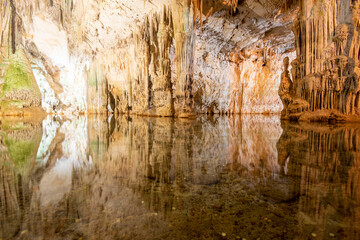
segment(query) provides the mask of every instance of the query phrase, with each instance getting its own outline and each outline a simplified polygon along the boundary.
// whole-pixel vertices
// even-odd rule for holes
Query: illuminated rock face
[[[1,88],[0,99],[0,108],[3,115],[14,115],[18,116],[42,114],[41,101],[41,94],[37,85],[34,75],[33,75],[30,63],[25,53],[23,47],[16,50],[15,54],[12,54],[9,60],[9,65],[6,70],[3,83]]]
[[[281,101],[277,93],[280,82],[280,77],[282,70],[282,62],[285,57],[295,59],[294,38],[292,31],[292,20],[296,14],[277,14],[275,20],[269,19],[267,14],[259,15],[252,9],[244,5],[237,7],[237,13],[231,14],[228,8],[223,7],[214,14],[209,6],[204,6],[204,15],[201,24],[192,22],[196,12],[186,4],[177,8],[177,1],[167,9],[171,24],[163,24],[162,12],[148,16],[144,24],[134,31],[132,36],[122,43],[125,47],[115,51],[115,56],[107,57],[103,62],[106,66],[105,75],[109,82],[109,90],[114,98],[117,112],[128,112],[141,115],[180,116],[191,116],[195,113],[280,113],[282,108]],[[157,53],[158,49],[167,51],[162,56]],[[161,90],[164,83],[169,87],[167,91]],[[168,72],[168,65],[170,61],[171,73]],[[117,70],[114,65],[120,66]],[[162,25],[167,26],[162,30]],[[171,77],[171,82],[166,81]]]
[[[114,57],[113,61],[107,62],[108,66],[121,65],[118,69],[115,68],[116,73],[112,76],[112,66],[105,74],[108,76],[111,94],[118,100],[116,103],[116,110],[121,113],[130,111],[135,114],[168,116],[173,116],[174,112],[173,93],[171,79],[171,61],[169,55],[174,31],[171,11],[165,5],[159,14],[154,13],[148,16],[143,25],[137,28],[126,42],[126,46],[118,52],[118,57]],[[116,78],[121,75],[120,81]]]
[[[276,113],[281,111],[282,105],[277,93],[279,86],[283,60],[286,56],[294,60],[294,37],[291,30],[293,16],[289,14],[281,15],[275,20],[260,16],[251,9],[244,6],[239,6],[236,14],[232,16],[225,10],[216,13],[204,21],[203,32],[197,31],[194,71],[194,93],[197,112],[207,113]]]
[[[296,41],[295,45],[297,57],[292,63],[292,84],[289,84],[290,75],[286,65],[284,74],[282,76],[282,93],[279,93],[286,105],[282,115],[284,119],[303,120],[357,120],[360,112],[359,69],[359,35],[358,31],[359,13],[359,9],[360,5],[359,1],[344,1],[330,0],[319,2],[307,1],[305,0],[300,2],[300,9],[298,17],[294,22],[293,30]]]

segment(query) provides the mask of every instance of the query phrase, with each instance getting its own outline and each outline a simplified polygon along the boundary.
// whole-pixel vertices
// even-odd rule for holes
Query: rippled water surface
[[[200,117],[193,120],[164,118],[116,117],[75,117],[71,119],[49,117],[44,120],[1,119],[0,128],[0,239],[360,239],[360,125],[300,124],[281,122],[278,116],[244,115],[233,117]]]

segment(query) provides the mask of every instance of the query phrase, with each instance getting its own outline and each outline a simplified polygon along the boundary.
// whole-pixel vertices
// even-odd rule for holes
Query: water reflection
[[[69,119],[49,117],[42,121],[16,120],[1,120],[0,133],[1,138],[0,151],[0,239],[165,239],[238,239],[312,239],[359,239],[360,187],[359,149],[360,125],[331,125],[281,123],[277,116],[245,115],[233,117],[200,117],[196,119],[146,118],[123,116],[115,117],[76,117]]]
[[[283,174],[299,178],[293,189],[299,194],[299,221],[303,227],[303,235],[309,234],[310,231],[317,232],[322,238],[336,233],[349,239],[360,239],[360,141],[360,125],[350,124],[337,126],[320,124],[304,124],[284,124],[284,132],[278,143],[279,161]]]

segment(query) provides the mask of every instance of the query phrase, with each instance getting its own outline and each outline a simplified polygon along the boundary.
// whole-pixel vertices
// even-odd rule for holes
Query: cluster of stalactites
[[[163,6],[159,12],[153,12],[147,15],[143,23],[139,25],[132,33],[129,39],[121,44],[127,46],[126,51],[119,51],[120,71],[124,77],[121,81],[124,83],[122,87],[123,91],[118,91],[110,85],[110,89],[113,89],[117,107],[119,112],[130,112],[134,114],[164,116],[185,116],[194,115],[193,102],[193,95],[192,91],[195,35],[195,23],[193,20],[193,8],[192,1],[174,0],[169,6]],[[176,64],[176,77],[171,75],[171,69],[172,63]],[[170,52],[172,48],[175,50],[175,56],[170,56]]]
[[[359,62],[360,35],[355,27],[359,21],[359,1],[347,1],[343,2],[339,0],[325,0],[329,4],[313,3],[308,0],[303,0],[298,18],[294,22],[294,27],[293,29],[296,41],[297,58],[292,63],[292,82],[290,79],[287,62],[285,65],[285,71],[282,78],[279,94],[283,101],[286,114],[298,114],[304,111],[329,110],[337,110],[341,113],[346,115],[353,114],[360,114],[360,97],[359,76],[355,73],[359,73],[360,66]]]
[[[237,8],[239,1],[237,0],[223,0],[223,3],[228,6],[231,7],[232,11],[236,12],[235,11],[236,7]]]
[[[301,79],[296,79],[294,86],[296,96],[309,102],[309,107],[311,111],[326,109],[334,109],[338,110],[344,114],[355,114],[359,109],[359,82],[358,77],[354,72],[354,63],[353,59],[343,56],[338,56],[328,60],[329,67],[322,72],[308,75]]]
[[[192,0],[192,3],[194,15],[193,16],[194,20],[194,24],[196,24],[197,18],[199,14],[200,19],[200,23],[201,29],[202,31],[203,21],[203,17],[204,1],[207,1],[205,0]],[[220,4],[230,7],[231,10],[230,10],[232,14],[236,12],[236,9],[239,3],[239,0],[219,0],[217,1],[221,3]],[[213,6],[209,6],[210,8],[206,16],[207,17],[212,13],[213,13],[216,2],[212,4]]]
[[[75,2],[74,0],[25,0],[27,1],[21,0],[11,0],[15,6],[17,14],[22,17],[26,21],[32,23],[33,19],[33,16],[38,14],[43,15],[47,12],[50,13],[51,17],[55,20],[60,24],[64,26],[66,21],[70,21],[72,12],[74,8]]]
[[[143,24],[139,25],[133,32],[128,42],[129,52],[123,53],[122,68],[126,74],[126,82],[127,86],[125,90],[125,95],[127,106],[121,107],[120,111],[130,111],[137,114],[152,115],[173,116],[173,110],[171,78],[171,72],[170,50],[173,39],[173,21],[171,9],[167,6],[163,6],[160,12],[147,15]]]

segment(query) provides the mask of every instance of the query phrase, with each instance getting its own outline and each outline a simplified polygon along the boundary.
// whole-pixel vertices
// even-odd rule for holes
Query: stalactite
[[[14,41],[16,32],[15,25],[15,15],[14,17],[15,11],[14,6],[12,1],[8,0],[1,2],[1,10],[0,15],[1,13],[1,27],[0,44],[1,50],[0,55],[1,59],[0,60],[7,60],[10,56],[10,55],[14,53],[15,45],[14,47],[15,43]]]
[[[173,19],[171,7],[163,6],[160,12],[153,12],[147,16],[143,24],[138,26],[133,32],[126,44],[128,49],[119,53],[122,64],[121,72],[122,70],[125,76],[125,80],[128,87],[124,89],[124,94],[126,95],[127,107],[120,107],[120,112],[127,111],[134,114],[157,116],[174,116],[173,92],[171,80],[170,57],[170,49],[173,42]],[[122,101],[120,95],[118,100]]]
[[[351,208],[351,201],[359,201],[359,195],[353,193],[359,190],[359,176],[354,176],[359,166],[359,149],[356,148],[359,137],[359,131],[355,128],[350,127],[349,125],[333,126],[326,126],[303,122],[298,124],[287,123],[278,144],[279,157],[279,161],[285,156],[289,158],[287,168],[289,169],[288,174],[299,174],[301,187],[300,190],[300,196],[299,206],[302,214],[314,219],[320,226],[328,226],[332,221],[329,213],[328,202],[320,200],[324,198],[333,198],[333,208],[346,210]],[[359,234],[351,231],[348,234],[354,238]],[[322,191],[318,191],[319,185],[323,186],[328,185]],[[354,213],[348,219],[354,219],[358,216]],[[307,151],[298,151],[299,146]],[[297,167],[299,162],[302,162],[301,167]],[[307,159],[306,164],[302,159]],[[329,182],[333,184],[324,184]],[[342,154],[347,151],[346,155]]]
[[[137,30],[133,31],[127,45],[129,50],[121,53],[122,62],[124,63],[128,88],[121,95],[125,94],[128,102],[128,111],[134,114],[146,115],[169,116],[175,115],[185,117],[194,116],[195,112],[193,107],[194,103],[192,86],[193,82],[194,49],[195,41],[195,36],[196,16],[200,11],[200,20],[202,23],[202,7],[203,1],[199,0],[194,1],[186,0],[174,0],[170,6],[164,6],[162,10],[158,13],[154,12],[148,15],[143,24],[139,26]],[[177,77],[175,92],[173,92],[173,88],[171,80],[171,70],[170,49],[173,43],[175,46],[175,57]]]
[[[10,1],[11,10],[10,25],[10,34],[11,36],[9,37],[11,44],[11,52],[13,55],[16,51],[16,33],[16,10],[14,4],[12,0],[8,0]]]

